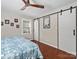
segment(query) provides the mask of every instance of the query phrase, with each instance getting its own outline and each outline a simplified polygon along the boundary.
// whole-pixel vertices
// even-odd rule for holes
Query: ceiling
[[[32,3],[42,4],[46,7],[43,9],[32,7],[30,6],[25,9],[24,11],[20,10],[24,5],[25,4],[21,1],[23,0],[1,0],[1,10],[5,10],[3,9],[7,10],[17,13],[26,17],[35,18],[33,17],[38,17],[42,15],[46,15],[44,14],[48,13],[53,10],[57,8],[61,7],[65,5],[70,4],[76,1],[77,0],[30,0],[31,4]]]

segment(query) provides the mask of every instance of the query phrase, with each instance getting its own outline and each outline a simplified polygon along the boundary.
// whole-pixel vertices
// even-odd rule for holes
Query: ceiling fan
[[[26,8],[26,7],[30,6],[38,8],[44,8],[44,5],[34,4],[30,4],[30,1],[28,0],[22,0],[25,5],[23,5],[25,6],[21,8],[21,10],[25,10]]]

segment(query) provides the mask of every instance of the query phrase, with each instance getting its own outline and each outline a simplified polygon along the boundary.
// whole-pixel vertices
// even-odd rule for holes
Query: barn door
[[[61,16],[59,13],[59,47],[60,49],[73,54],[76,54],[76,8],[74,8],[73,10],[72,8],[72,13],[70,13],[70,10],[63,12]]]

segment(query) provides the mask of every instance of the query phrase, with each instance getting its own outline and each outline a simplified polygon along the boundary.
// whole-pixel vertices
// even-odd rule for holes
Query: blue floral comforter
[[[10,37],[8,38],[2,38],[1,41],[1,59],[43,59],[43,57],[37,45],[29,40],[22,37]]]

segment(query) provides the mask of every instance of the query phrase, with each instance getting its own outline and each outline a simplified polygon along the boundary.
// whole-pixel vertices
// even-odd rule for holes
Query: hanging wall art
[[[5,22],[5,24],[9,24],[9,20],[6,19]]]
[[[47,16],[43,17],[43,28],[46,29],[50,29],[50,16]]]
[[[9,24],[12,26],[14,26],[14,23]]]
[[[14,22],[16,22],[17,24],[18,21],[17,17],[16,19],[15,17]]]
[[[1,22],[1,26],[5,25],[4,24],[4,22]]]

